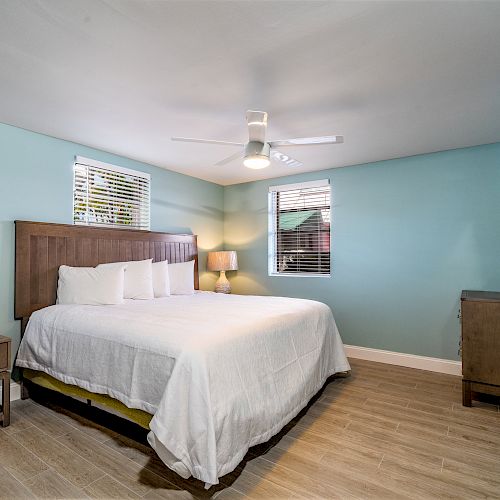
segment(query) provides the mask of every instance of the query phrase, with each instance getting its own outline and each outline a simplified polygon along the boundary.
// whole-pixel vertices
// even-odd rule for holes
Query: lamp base
[[[220,271],[220,275],[215,285],[215,292],[219,293],[223,293],[230,294],[231,292],[231,287],[229,282],[226,277],[225,272],[226,271]]]

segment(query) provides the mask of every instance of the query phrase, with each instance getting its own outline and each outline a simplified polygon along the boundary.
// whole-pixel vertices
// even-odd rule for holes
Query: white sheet
[[[18,354],[17,365],[43,371],[64,382],[98,393],[108,394],[132,408],[138,408],[154,414],[148,439],[164,462],[184,477],[191,475],[209,484],[218,484],[218,478],[234,469],[251,446],[265,441],[275,434],[303,408],[331,374],[350,369],[334,319],[328,306],[318,302],[299,299],[215,294],[210,292],[200,292],[190,296],[175,296],[147,301],[128,301],[120,305],[104,306],[58,305],[45,308],[32,315]]]

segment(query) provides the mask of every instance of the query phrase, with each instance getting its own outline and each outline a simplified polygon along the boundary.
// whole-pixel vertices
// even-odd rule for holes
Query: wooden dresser
[[[472,291],[463,291],[461,297],[462,339],[462,345],[463,405],[471,407],[472,403],[472,397],[474,392],[500,396],[500,292]]]
[[[0,378],[2,381],[2,407],[0,413],[0,421],[3,427],[10,425],[10,374],[9,372],[11,360],[11,339],[8,337],[0,336]]]

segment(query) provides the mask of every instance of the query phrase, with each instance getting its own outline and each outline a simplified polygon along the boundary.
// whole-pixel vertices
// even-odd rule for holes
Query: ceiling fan
[[[298,167],[302,165],[302,163],[285,154],[278,151],[276,147],[320,145],[344,143],[343,136],[338,135],[332,136],[312,137],[270,141],[266,142],[267,117],[267,113],[262,111],[256,111],[248,110],[246,116],[249,133],[249,142],[245,144],[241,143],[180,137],[172,137],[172,141],[178,141],[210,144],[235,146],[241,148],[238,152],[216,163],[216,166],[220,166],[242,157],[245,158],[243,162],[246,167],[254,169],[260,169],[269,166],[271,158],[282,162],[289,166]]]

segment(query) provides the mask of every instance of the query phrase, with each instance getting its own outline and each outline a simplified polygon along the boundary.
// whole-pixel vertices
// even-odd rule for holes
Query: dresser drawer
[[[5,371],[10,369],[10,342],[4,341],[3,343],[0,339],[0,371]]]

